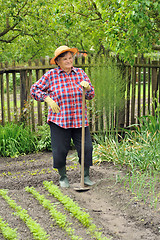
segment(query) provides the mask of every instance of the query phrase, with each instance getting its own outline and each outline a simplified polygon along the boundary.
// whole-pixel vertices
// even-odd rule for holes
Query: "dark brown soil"
[[[77,162],[73,161],[74,151],[69,152],[67,164],[67,172],[71,187],[68,189],[61,189],[62,192],[78,203],[80,207],[85,208],[85,211],[89,213],[97,227],[103,234],[101,235],[113,240],[156,240],[160,239],[160,209],[157,204],[157,208],[152,207],[142,201],[135,200],[134,195],[124,188],[123,184],[116,183],[116,176],[123,175],[124,170],[120,170],[110,163],[101,164],[100,166],[93,166],[91,169],[91,177],[96,183],[89,191],[83,192],[78,192],[73,188],[80,183],[80,170]],[[55,223],[50,216],[48,211],[43,208],[30,194],[25,191],[25,186],[34,186],[38,192],[44,195],[54,203],[58,201],[45,190],[43,186],[43,180],[51,181],[58,186],[59,175],[52,167],[52,154],[50,153],[43,153],[33,154],[17,157],[19,158],[0,158],[0,189],[8,189],[8,195],[15,200],[18,205],[27,210],[29,215],[39,223],[47,232],[50,236],[50,240],[66,240],[71,238],[61,229]],[[13,215],[14,210],[8,205],[2,197],[0,197],[0,216],[9,223],[10,227],[17,228],[17,232],[19,233],[19,239],[24,240],[32,240],[33,237],[26,225],[20,220],[18,216]],[[95,239],[95,238],[89,235],[84,227],[65,210],[61,204],[57,203],[58,209],[67,215],[68,220],[71,222],[76,234],[86,240]],[[0,239],[4,239],[1,233],[0,234]]]

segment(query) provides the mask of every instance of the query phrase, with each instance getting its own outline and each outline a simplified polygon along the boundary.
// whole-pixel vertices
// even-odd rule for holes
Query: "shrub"
[[[50,151],[51,151],[51,141],[50,128],[48,124],[44,124],[43,126],[38,126],[38,130],[37,134],[38,142],[37,149],[40,151],[45,151],[43,150]]]
[[[35,135],[29,128],[30,127],[24,127],[24,125],[22,124],[20,125],[12,123],[9,123],[4,126],[0,126],[0,156],[9,157],[17,157],[18,155],[25,154],[33,152],[37,150],[37,139]]]

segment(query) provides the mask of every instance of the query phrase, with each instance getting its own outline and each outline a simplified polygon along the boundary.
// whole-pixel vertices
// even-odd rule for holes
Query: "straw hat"
[[[54,54],[55,56],[55,57],[51,59],[50,64],[56,64],[55,59],[61,54],[68,51],[70,52],[74,52],[73,53],[74,56],[78,51],[78,49],[76,48],[68,48],[70,47],[63,45],[65,46],[61,46],[56,49]]]

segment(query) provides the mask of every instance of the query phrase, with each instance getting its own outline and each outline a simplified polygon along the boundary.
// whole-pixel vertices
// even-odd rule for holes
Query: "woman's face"
[[[68,73],[69,71],[70,73],[71,68],[73,65],[73,57],[71,52],[67,52],[65,55],[65,56],[58,58],[57,64],[64,70]]]

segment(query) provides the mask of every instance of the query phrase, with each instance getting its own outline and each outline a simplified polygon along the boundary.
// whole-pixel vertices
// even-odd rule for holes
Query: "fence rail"
[[[26,66],[16,66],[14,62],[11,66],[0,64],[0,92],[1,96],[0,113],[0,122],[3,126],[7,122],[13,122],[11,121],[19,122],[24,121],[31,125],[33,130],[35,130],[37,125],[43,125],[46,121],[47,110],[48,108],[46,103],[37,102],[30,97],[30,88],[33,82],[37,81],[46,71],[53,68],[53,66],[49,65],[49,60],[41,59],[41,61],[30,62],[30,60]],[[125,91],[124,98],[122,102],[123,106],[118,114],[118,127],[126,127],[132,124],[138,123],[138,118],[143,115],[150,114],[155,114],[154,110],[153,103],[157,104],[156,99],[160,104],[160,60],[152,61],[149,59],[141,59],[135,58],[135,64],[132,66],[122,63],[117,63],[123,70],[123,76],[126,82],[124,91]],[[88,102],[88,113],[91,132],[106,131],[111,128],[111,121],[112,123],[112,128],[116,127],[116,120],[117,116],[112,113],[108,115],[106,120],[105,105],[104,108],[103,114],[93,110],[93,107],[96,108],[94,100]],[[96,65],[94,60],[90,57],[86,58],[83,56],[75,58],[74,66],[83,68],[92,80],[92,70]],[[113,118],[114,120],[114,127],[113,124]],[[106,64],[102,62],[101,64]]]

